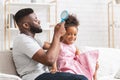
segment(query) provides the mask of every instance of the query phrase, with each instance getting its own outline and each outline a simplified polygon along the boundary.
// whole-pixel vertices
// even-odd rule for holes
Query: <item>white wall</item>
[[[69,11],[71,13],[76,14],[80,22],[78,38],[77,43],[78,46],[99,46],[106,47],[108,46],[108,42],[106,41],[108,41],[107,34],[108,36],[107,29],[107,6],[105,2],[105,0],[58,0],[58,16],[59,16],[61,11],[65,9]]]
[[[114,5],[114,17],[115,15],[114,19],[115,31],[115,46],[116,48],[120,48],[120,4],[118,5]]]
[[[41,26],[45,28],[48,28],[48,23],[45,22],[48,22],[49,18],[48,19],[49,13],[49,6],[39,6],[41,5],[37,6],[35,5],[31,6],[27,5],[28,6],[24,5],[26,6],[17,5],[13,5],[11,6],[10,7],[10,13],[15,14],[16,12],[17,11],[22,8],[29,7],[33,8],[36,13],[38,17],[39,18],[41,18],[39,19],[43,22],[41,22]],[[10,39],[9,37],[8,33],[9,35],[8,31],[9,32],[7,28],[6,35],[7,33],[6,37],[7,35],[6,40],[6,49],[8,49],[12,47],[13,45],[13,41],[16,36],[19,32],[18,30],[11,30],[10,33]],[[0,40],[1,38],[0,43],[1,41],[0,45],[1,44],[0,48],[4,48],[4,40],[3,36],[4,38],[3,34],[4,30],[3,23],[2,25],[3,22],[1,22],[2,26],[1,24],[2,29],[0,30],[3,30],[2,32],[0,32],[1,37]],[[42,41],[47,39],[47,41],[49,41],[48,37],[49,39],[49,35],[47,35],[49,32],[47,29],[45,34],[44,30],[42,34],[39,34],[44,36],[42,39]],[[27,2],[30,3],[30,0],[23,0],[25,1],[21,0],[18,0],[19,3],[23,3]],[[5,11],[2,9],[4,9],[2,5],[1,8],[2,10],[1,11]],[[5,2],[3,1],[5,0],[1,0],[1,3]],[[13,25],[10,27],[14,27],[14,23]],[[8,8],[6,11],[7,11],[6,14],[8,12]],[[3,21],[3,18],[0,19],[2,21]],[[0,14],[3,15],[3,13],[3,12]],[[53,22],[56,23],[54,22],[55,20],[54,18]],[[0,50],[4,50],[2,49],[0,49]],[[42,25],[45,24],[47,25]],[[5,16],[1,16],[3,17]],[[53,17],[52,18],[53,20]]]
[[[76,14],[76,15],[80,22],[78,38],[76,42],[77,44],[77,46],[89,46],[104,47],[108,47],[108,35],[107,31],[108,27],[108,22],[107,18],[108,20],[107,9],[107,1],[109,0],[57,0],[57,21],[60,22],[60,15],[61,11],[66,10],[70,13]],[[4,46],[3,48],[3,40],[4,42],[3,33],[3,17],[4,16],[0,17],[0,50],[3,50]],[[117,27],[120,27],[120,14],[119,16],[120,12],[120,6],[116,6],[118,7],[115,7],[115,22]],[[115,29],[116,31],[115,42],[116,46],[114,47],[119,47],[120,49],[120,28]],[[0,0],[0,15],[3,14],[3,7],[1,5],[3,2],[3,0]]]
[[[4,43],[4,23],[3,19],[4,21],[3,16],[1,16],[0,19],[0,51],[3,50],[4,46],[3,47]],[[0,15],[3,15],[4,11],[3,4],[3,0],[0,0]]]

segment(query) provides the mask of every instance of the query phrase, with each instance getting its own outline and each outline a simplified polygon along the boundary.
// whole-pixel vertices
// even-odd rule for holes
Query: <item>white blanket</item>
[[[80,47],[80,51],[83,52],[87,51],[94,50],[98,49],[100,54],[99,55],[98,64],[99,62],[99,67],[97,75],[98,79],[96,80],[120,80],[120,79],[115,78],[116,73],[120,70],[120,49],[110,48],[103,48],[97,47],[99,48],[95,47]]]

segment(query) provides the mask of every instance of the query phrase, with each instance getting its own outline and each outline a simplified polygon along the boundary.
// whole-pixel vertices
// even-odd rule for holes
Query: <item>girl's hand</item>
[[[76,48],[76,52],[75,55],[80,55],[80,52],[78,48]]]
[[[57,72],[57,68],[53,68],[49,71],[53,74]]]
[[[55,62],[52,66],[51,70],[49,71],[54,74],[55,73],[57,72],[57,62]]]

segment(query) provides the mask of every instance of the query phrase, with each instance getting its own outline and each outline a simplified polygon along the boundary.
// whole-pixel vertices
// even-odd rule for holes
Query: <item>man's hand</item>
[[[57,35],[59,37],[63,36],[66,32],[64,25],[66,23],[64,22],[60,23],[58,23],[55,27],[54,31],[55,35]]]

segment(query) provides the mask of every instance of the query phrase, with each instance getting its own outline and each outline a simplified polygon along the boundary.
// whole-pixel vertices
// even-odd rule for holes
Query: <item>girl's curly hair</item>
[[[65,29],[67,29],[69,27],[73,26],[78,27],[79,26],[79,22],[77,18],[75,18],[77,17],[73,15],[69,15],[67,19],[65,21]]]

